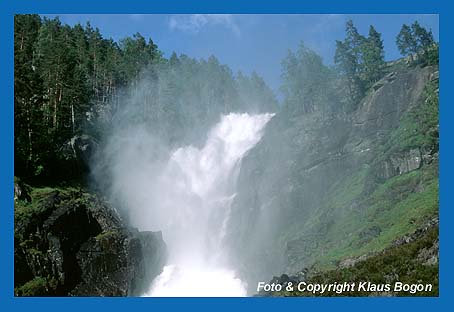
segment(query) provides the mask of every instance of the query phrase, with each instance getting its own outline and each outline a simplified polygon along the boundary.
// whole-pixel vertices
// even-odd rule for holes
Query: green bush
[[[40,277],[35,277],[34,279],[29,281],[23,285],[15,289],[15,295],[18,296],[30,296],[34,297],[45,296],[48,292],[48,287],[46,278]]]

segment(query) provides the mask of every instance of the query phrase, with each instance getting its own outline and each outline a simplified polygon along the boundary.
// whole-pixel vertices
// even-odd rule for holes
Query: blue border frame
[[[453,252],[449,238],[454,238],[453,228],[449,223],[454,220],[452,208],[454,201],[449,195],[454,172],[454,162],[450,161],[453,149],[451,133],[454,133],[454,123],[450,119],[454,117],[454,90],[451,86],[454,82],[450,74],[454,72],[454,52],[449,29],[454,29],[454,13],[450,1],[434,0],[378,0],[372,1],[362,0],[322,0],[304,1],[281,0],[272,2],[268,0],[243,1],[239,0],[195,0],[191,1],[175,0],[156,2],[144,0],[97,0],[64,1],[60,0],[0,0],[0,71],[1,75],[0,92],[2,100],[0,107],[0,127],[2,151],[0,157],[0,307],[3,311],[63,309],[67,311],[79,311],[86,308],[119,311],[127,309],[179,309],[198,308],[222,310],[243,309],[283,310],[288,309],[320,309],[325,310],[366,309],[370,311],[386,309],[421,311],[447,309],[454,306],[453,265]],[[13,289],[14,228],[13,187],[13,137],[14,133],[13,120],[14,115],[13,98],[13,55],[13,16],[17,13],[160,13],[341,13],[431,13],[440,14],[441,79],[440,88],[440,232],[440,298],[229,298],[225,299],[205,298],[14,298]]]

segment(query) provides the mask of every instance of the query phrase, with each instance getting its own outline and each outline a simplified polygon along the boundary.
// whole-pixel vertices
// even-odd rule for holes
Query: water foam
[[[235,276],[235,272],[229,268],[222,246],[222,241],[229,216],[231,203],[235,195],[235,184],[241,159],[261,138],[264,127],[273,115],[269,114],[252,115],[231,113],[222,117],[220,121],[210,132],[204,146],[199,149],[192,146],[181,147],[173,152],[165,169],[157,180],[159,201],[154,204],[159,206],[161,221],[159,225],[163,231],[169,252],[168,264],[160,275],[156,278],[145,296],[246,296],[246,285]]]

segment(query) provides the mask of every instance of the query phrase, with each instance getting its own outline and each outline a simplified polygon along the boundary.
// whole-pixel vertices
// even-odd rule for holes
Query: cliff
[[[269,123],[262,140],[243,160],[238,183],[238,193],[233,203],[228,239],[233,257],[252,290],[258,281],[269,281],[273,275],[296,274],[305,268],[332,269],[346,259],[384,250],[395,240],[414,231],[428,220],[438,214],[438,66],[409,66],[397,62],[390,65],[385,76],[368,90],[365,96],[353,112],[340,114],[316,112],[309,114],[294,114],[294,110],[285,107]]]
[[[15,180],[15,282],[15,296],[117,296],[140,295],[150,283],[152,279],[160,273],[164,264],[166,253],[166,248],[160,232],[140,232],[127,226],[114,208],[96,196],[82,190],[68,187],[64,188],[33,188]]]

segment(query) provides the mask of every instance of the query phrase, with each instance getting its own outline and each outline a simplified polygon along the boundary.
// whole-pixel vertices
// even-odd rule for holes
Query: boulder
[[[76,135],[62,145],[57,151],[58,159],[57,167],[59,171],[63,171],[65,176],[78,177],[88,172],[90,167],[90,161],[97,151],[99,147],[98,142],[92,137],[88,135]]]
[[[30,195],[29,194],[30,187],[24,183],[19,180],[19,179],[15,177],[14,182],[14,199],[15,201],[18,200],[30,201],[31,199]]]
[[[22,207],[15,215],[15,295],[30,295],[30,291],[24,293],[24,285],[29,289],[36,279],[43,281],[47,290],[45,295],[54,296],[119,296],[140,295],[157,275],[161,272],[165,261],[166,249],[160,232],[142,232],[128,227],[114,208],[96,196],[81,190],[64,190],[60,191],[50,191]]]

